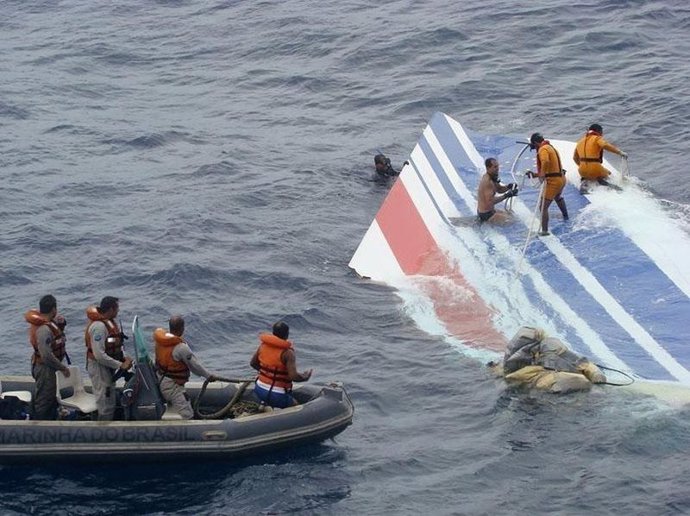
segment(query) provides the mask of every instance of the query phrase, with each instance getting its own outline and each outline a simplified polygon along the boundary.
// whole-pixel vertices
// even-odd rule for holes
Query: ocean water
[[[612,387],[561,398],[508,390],[477,361],[417,327],[393,290],[357,278],[346,265],[388,190],[372,181],[373,155],[382,150],[399,167],[434,111],[444,111],[477,132],[527,134],[537,130],[553,138],[576,139],[592,121],[602,123],[607,137],[630,154],[630,171],[665,208],[689,225],[690,187],[685,180],[684,158],[690,152],[689,7],[679,0],[544,1],[521,6],[509,1],[276,1],[36,2],[0,1],[0,329],[0,374],[27,374],[30,356],[22,314],[45,293],[53,292],[68,323],[68,349],[75,363],[83,367],[84,308],[106,295],[118,295],[125,326],[138,314],[146,331],[164,324],[171,312],[185,314],[189,341],[205,364],[223,374],[245,375],[260,332],[282,317],[290,324],[301,368],[314,368],[313,382],[344,381],[356,405],[355,423],[333,441],[233,463],[99,466],[0,467],[0,514],[588,514],[689,514],[690,410]]]

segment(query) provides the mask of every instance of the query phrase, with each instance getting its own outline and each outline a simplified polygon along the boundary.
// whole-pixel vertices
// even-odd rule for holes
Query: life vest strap
[[[578,159],[581,161],[579,162],[603,163],[601,158],[592,158],[582,157]]]

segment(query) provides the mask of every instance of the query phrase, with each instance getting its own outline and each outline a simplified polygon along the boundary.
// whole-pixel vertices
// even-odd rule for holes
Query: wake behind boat
[[[79,385],[61,386],[59,396],[63,408],[69,407],[70,420],[45,421],[18,419],[0,419],[0,463],[14,463],[61,461],[94,462],[135,460],[177,460],[181,458],[230,460],[238,457],[310,443],[317,443],[337,435],[352,423],[354,409],[346,390],[340,384],[295,386],[292,394],[299,404],[288,408],[255,410],[259,404],[249,381],[219,382],[210,384],[188,383],[186,389],[201,419],[184,420],[166,410],[159,392],[137,319],[133,325],[137,363],[134,379],[117,387],[117,398],[123,401],[116,407],[116,421],[92,421],[88,411],[95,410],[90,383],[85,385],[85,393],[80,394]],[[4,403],[22,404],[34,394],[34,381],[32,377],[0,376]],[[79,376],[77,368],[72,368],[74,374],[69,377]]]
[[[489,136],[470,133],[448,115],[437,113],[426,127],[401,174],[382,205],[349,264],[360,276],[387,283],[397,289],[411,315],[422,329],[441,335],[465,353],[484,359],[495,359],[520,326],[542,327],[581,354],[591,357],[598,363],[650,381],[690,387],[690,349],[686,322],[690,317],[690,277],[686,271],[690,255],[690,238],[658,203],[632,181],[624,181],[617,171],[611,182],[622,186],[622,192],[598,186],[587,196],[581,195],[578,170],[571,158],[576,143],[548,138],[561,156],[568,183],[563,193],[571,216],[567,222],[552,212],[549,236],[534,238],[539,222],[536,216],[539,188],[522,179],[524,169],[534,169],[534,155],[526,152],[515,136]],[[506,178],[524,186],[512,202],[512,223],[503,226],[471,223],[477,209],[476,191],[484,168],[484,159],[493,155],[512,176]]]

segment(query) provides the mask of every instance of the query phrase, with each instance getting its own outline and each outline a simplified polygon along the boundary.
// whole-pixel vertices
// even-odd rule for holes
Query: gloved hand
[[[517,194],[516,190],[510,190],[503,194],[505,200],[506,199],[511,198]]]
[[[505,186],[507,186],[508,190],[513,190],[516,186],[516,184],[514,183],[509,183]]]
[[[209,383],[212,383],[220,380],[220,378],[218,376],[211,374],[208,378]]]
[[[530,170],[527,170],[525,173],[525,174],[528,178],[532,178],[536,176],[534,172]]]
[[[513,186],[511,190],[513,193],[513,195],[517,195],[519,190],[517,184],[513,184]]]
[[[625,159],[627,159],[628,158],[628,154],[626,152],[622,151],[621,150],[620,156]]]
[[[409,161],[405,160],[403,163],[403,166],[409,165]]]

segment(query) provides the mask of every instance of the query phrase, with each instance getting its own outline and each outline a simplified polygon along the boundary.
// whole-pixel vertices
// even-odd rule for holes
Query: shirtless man
[[[495,205],[511,197],[517,195],[518,191],[517,185],[510,183],[506,185],[501,184],[499,180],[499,164],[496,158],[490,157],[485,160],[486,173],[482,177],[479,184],[477,197],[478,201],[477,208],[477,214],[479,222],[504,223],[509,219],[509,214],[504,211],[496,211]]]

